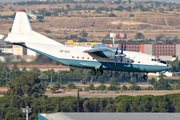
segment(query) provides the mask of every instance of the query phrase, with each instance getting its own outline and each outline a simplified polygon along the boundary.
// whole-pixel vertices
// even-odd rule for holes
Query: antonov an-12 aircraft
[[[91,69],[91,75],[97,75],[99,76],[103,74],[103,70],[125,71],[130,72],[143,72],[146,74],[142,77],[145,79],[149,79],[148,78],[147,74],[150,72],[163,72],[167,71],[170,67],[171,66],[164,61],[159,59],[158,59],[154,56],[138,52],[126,51],[125,52],[126,45],[122,46],[120,49],[116,48],[112,48],[108,47],[103,44],[99,44],[95,45],[91,48],[92,47],[72,47],[66,46],[34,31],[33,31],[28,18],[25,10],[17,10],[16,14],[12,28],[10,32],[5,40],[6,43],[18,45],[29,49],[53,59],[59,62],[64,65],[78,67],[87,69]]]

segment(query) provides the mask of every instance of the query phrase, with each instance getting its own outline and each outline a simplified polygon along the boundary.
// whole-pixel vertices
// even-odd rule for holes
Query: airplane
[[[130,72],[141,72],[145,73],[143,77],[146,81],[148,78],[148,73],[151,72],[166,72],[171,66],[166,62],[162,60],[155,57],[155,56],[139,52],[126,51],[126,45],[121,44],[121,48],[114,48],[108,47],[103,44],[97,44],[92,47],[79,47],[73,46],[75,47],[66,46],[56,41],[38,33],[34,31],[33,30],[29,21],[27,14],[25,10],[17,10],[15,18],[12,27],[11,32],[10,32],[5,40],[6,43],[10,44],[19,45],[26,48],[46,56],[59,62],[64,65],[88,69],[91,69],[90,74],[93,75],[97,75],[99,76],[103,74],[103,70],[123,71]]]

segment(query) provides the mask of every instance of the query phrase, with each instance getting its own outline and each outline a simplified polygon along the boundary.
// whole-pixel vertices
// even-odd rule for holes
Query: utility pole
[[[33,109],[28,107],[30,106],[25,107],[27,108],[22,108],[22,112],[25,113],[26,113],[26,120],[28,120],[28,114],[32,112],[31,110]]]
[[[77,112],[79,112],[79,96],[80,98],[79,93],[79,89],[77,92]]]
[[[52,83],[52,70],[51,72],[51,85]]]

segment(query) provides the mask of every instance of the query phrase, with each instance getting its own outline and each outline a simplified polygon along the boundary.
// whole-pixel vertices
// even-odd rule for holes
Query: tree
[[[17,78],[13,80],[7,84],[8,88],[9,88],[6,94],[7,95],[17,95],[22,97],[25,96],[31,96],[38,97],[44,94],[44,93],[46,89],[46,88],[40,81],[40,79],[38,79],[38,75],[34,72],[29,72],[24,74],[23,74]]]
[[[52,32],[50,30],[46,30],[44,31],[46,34],[50,34]]]
[[[94,89],[94,84],[90,84],[89,86],[89,90],[94,90],[95,88]]]
[[[134,14],[130,14],[129,17],[134,17]]]
[[[108,88],[109,91],[113,91],[120,90],[120,88],[114,85],[110,85]]]
[[[129,90],[128,89],[126,85],[123,85],[122,88],[122,90],[127,91],[125,90]]]
[[[107,16],[112,17],[118,17],[113,13],[111,13]]]
[[[143,34],[138,32],[137,34],[136,32],[135,39],[144,39],[145,37]]]
[[[112,85],[116,85],[115,86],[119,85],[119,82],[117,78],[115,77],[111,77],[109,82],[111,86]]]
[[[106,90],[106,86],[102,84],[101,85],[97,87],[97,90],[103,91]]]
[[[132,0],[128,0],[128,3],[131,4]]]
[[[75,89],[76,88],[75,84],[74,84],[71,82],[70,81],[67,85],[67,88],[70,89]]]
[[[88,33],[84,30],[80,32],[80,36],[82,36],[84,38],[88,36]]]
[[[130,90],[141,90],[141,87],[134,84],[131,86],[130,85]]]
[[[106,83],[105,82],[105,79],[107,79],[102,76],[98,76],[98,81],[102,84]]]

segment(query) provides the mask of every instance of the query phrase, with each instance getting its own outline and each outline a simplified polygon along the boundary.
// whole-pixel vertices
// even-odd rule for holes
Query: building
[[[45,71],[52,70],[52,68],[55,72],[66,71],[70,71],[70,67],[61,65],[17,65],[17,67],[19,70],[23,70],[24,68],[28,71],[33,70],[35,68],[39,69],[41,71]],[[14,65],[8,65],[7,67],[10,69],[12,69]]]
[[[158,58],[165,60],[172,61],[176,59],[176,57],[180,58],[180,44],[126,44],[126,50],[129,51],[141,52],[144,53],[156,56]],[[117,47],[121,48],[121,44],[114,44],[114,48],[115,47]],[[113,45],[111,44],[105,44],[109,47],[112,47]]]
[[[180,118],[180,117],[179,113],[106,113],[87,113],[62,113],[62,112],[60,113],[42,114],[38,114],[38,120],[179,120]]]
[[[16,56],[22,56],[26,54],[27,52],[27,50],[21,46],[15,45],[12,46],[13,55]]]
[[[126,50],[128,51],[132,51],[144,53],[156,56],[157,58],[165,60],[172,61],[176,59],[176,57],[180,58],[180,44],[126,44]],[[71,41],[67,41],[65,44],[65,45],[70,46],[85,46],[90,47],[96,44],[100,44],[102,43],[94,42],[81,42]],[[106,46],[111,47],[116,47],[121,48],[121,44],[106,44]]]

